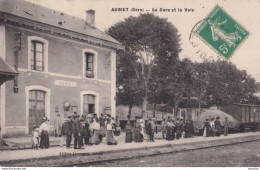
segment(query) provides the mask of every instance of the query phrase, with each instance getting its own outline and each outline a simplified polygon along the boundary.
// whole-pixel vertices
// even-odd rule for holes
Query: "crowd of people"
[[[54,132],[56,137],[61,137],[60,146],[62,147],[66,143],[66,148],[71,148],[71,143],[73,139],[73,149],[84,149],[84,145],[97,145],[101,143],[106,136],[106,143],[109,145],[116,145],[117,141],[114,139],[114,135],[119,137],[120,133],[120,123],[117,116],[115,119],[109,115],[104,115],[102,114],[98,119],[97,114],[90,114],[87,116],[81,116],[76,113],[72,114],[74,115],[65,114],[62,123],[61,122],[60,115],[57,115],[54,124],[55,130]],[[39,128],[36,125],[33,129],[32,136],[32,148],[36,148],[40,147],[42,149],[49,147],[49,134],[50,128],[46,117],[42,118],[42,123]]]
[[[134,124],[133,127],[129,118],[128,119],[126,126],[126,137],[125,142],[128,143],[133,141],[138,142],[143,142],[145,138],[145,134],[146,136],[146,140],[149,141],[154,142],[154,136],[155,132],[157,132],[156,120],[153,118],[149,118],[147,122],[145,123],[143,119],[138,119],[137,117]],[[194,129],[193,122],[189,120],[184,121],[183,119],[177,118],[177,119],[176,123],[172,118],[168,117],[167,119],[165,118],[163,119],[161,128],[162,137],[160,138],[170,141],[170,140],[179,139],[182,137],[188,138],[192,137],[194,133]]]
[[[60,145],[61,147],[66,143],[66,148],[71,148],[71,143],[73,139],[73,149],[84,149],[84,145],[97,145],[101,143],[105,138],[107,145],[116,145],[119,143],[115,140],[114,136],[119,136],[121,130],[120,126],[120,122],[117,115],[115,119],[109,115],[105,115],[101,114],[99,118],[96,114],[88,114],[87,116],[83,115],[81,116],[76,113],[72,115],[68,114],[64,114],[64,118],[63,121],[58,113],[54,123],[55,130],[54,132],[56,137],[61,137]],[[143,119],[136,117],[134,123],[132,123],[129,116],[125,128],[126,135],[125,136],[125,141],[126,143],[147,141],[154,142],[154,134],[157,133],[157,129],[156,120],[153,118],[149,118],[146,123]],[[193,137],[195,130],[192,120],[186,120],[186,121],[181,118],[177,118],[176,121],[169,117],[168,118],[164,118],[161,124],[161,139],[170,141],[175,140],[182,138],[189,138]],[[37,148],[39,147],[43,149],[50,146],[49,138],[49,134],[50,128],[46,117],[42,118],[42,123],[40,127],[35,126],[33,129],[32,136],[33,148]],[[220,136],[221,130],[220,117],[208,119],[207,118],[204,124],[203,136],[207,137],[214,136]],[[228,121],[226,116],[226,119],[224,127],[224,135],[227,135],[228,131]]]
[[[216,119],[213,117],[210,119],[207,118],[204,124],[204,128],[203,135],[205,137],[209,137],[220,136],[221,130],[222,126],[221,128],[220,117],[216,117]],[[224,128],[224,136],[227,136],[228,134],[228,119],[229,118],[225,117]]]

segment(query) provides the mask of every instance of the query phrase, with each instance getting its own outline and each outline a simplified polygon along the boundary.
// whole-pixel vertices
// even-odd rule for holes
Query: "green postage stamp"
[[[247,37],[249,34],[249,32],[233,19],[220,7],[217,5],[207,17],[207,18],[203,20],[203,21],[196,30],[195,33],[211,46],[214,49],[223,56],[227,59],[229,59],[232,54],[238,47]]]

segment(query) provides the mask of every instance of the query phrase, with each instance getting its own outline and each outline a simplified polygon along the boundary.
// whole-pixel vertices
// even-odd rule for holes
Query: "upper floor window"
[[[86,67],[85,77],[90,78],[94,78],[94,54],[90,53],[85,53],[86,61],[85,59],[86,63],[85,62],[86,66],[85,69]]]
[[[31,41],[31,70],[44,71],[44,44],[41,42],[35,41]]]
[[[34,36],[29,36],[28,39],[28,49],[29,53],[28,62],[28,70],[40,71],[44,72],[48,72],[48,41],[42,38]]]

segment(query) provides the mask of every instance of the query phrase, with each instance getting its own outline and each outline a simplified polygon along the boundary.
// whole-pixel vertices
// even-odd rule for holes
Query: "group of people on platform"
[[[117,145],[118,142],[114,139],[114,135],[119,137],[120,133],[120,122],[117,115],[115,119],[109,115],[103,115],[103,114],[99,117],[95,114],[82,115],[81,118],[76,112],[72,115],[68,114],[64,114],[64,120],[60,119],[59,113],[54,123],[55,131],[55,137],[61,137],[60,146],[63,146],[65,142],[67,148],[71,148],[71,143],[74,139],[74,149],[84,149],[84,145],[97,145],[101,143],[105,136],[107,145]],[[129,115],[128,118],[125,129],[126,133],[125,138],[125,143],[138,142],[142,142],[146,139],[148,141],[154,142],[154,137],[155,131],[157,134],[157,127],[156,122],[154,118],[149,118],[147,122],[137,117],[136,116],[135,121],[132,125]],[[162,135],[161,138],[169,141],[182,138],[191,138],[194,134],[195,129],[192,120],[187,120],[185,121],[181,118],[177,118],[175,122],[171,117],[167,117],[169,118],[164,118],[161,124],[162,129],[161,130]],[[32,133],[32,138],[33,148],[37,148],[39,147],[43,149],[50,147],[49,136],[50,129],[48,121],[46,117],[43,117],[40,127],[34,126]],[[208,119],[207,118],[204,124],[203,136],[207,137],[214,136],[220,136],[221,130],[220,117]],[[228,117],[225,118],[224,133],[225,137],[228,133]]]
[[[211,119],[206,119],[205,124],[204,122],[204,127],[203,136],[205,137],[209,137],[220,136],[221,130],[221,128],[220,117],[216,117],[216,120],[213,116]],[[224,128],[224,136],[227,136],[228,134],[228,119],[229,118],[225,117]]]
[[[63,146],[65,142],[67,148],[71,148],[72,138],[74,141],[74,149],[84,149],[84,145],[97,145],[102,142],[104,137],[106,137],[106,143],[109,145],[117,145],[117,141],[114,139],[114,135],[119,137],[120,133],[120,123],[117,116],[115,119],[109,115],[104,115],[102,114],[98,119],[97,114],[88,114],[88,116],[84,115],[80,117],[76,112],[72,115],[68,114],[64,114],[64,119],[61,125],[55,126],[60,123],[56,121],[60,121],[60,119],[56,119],[54,125],[55,129],[55,137],[61,137],[60,146]],[[32,133],[33,148],[38,148],[38,145],[42,149],[49,147],[49,134],[50,130],[49,125],[46,117],[43,117],[43,122],[39,128],[35,126]]]
[[[146,140],[149,141],[154,142],[154,135],[157,130],[156,125],[155,119],[149,118],[145,125],[143,118],[138,120],[137,116],[134,125],[132,125],[130,120],[128,116],[128,120],[126,126],[126,135],[125,142],[128,143],[133,142],[131,141],[138,142],[142,142],[144,141],[145,133],[146,135]],[[194,129],[193,122],[188,120],[184,121],[183,119],[177,118],[177,119],[176,123],[172,118],[168,117],[168,119],[164,118],[162,122],[162,139],[170,140],[179,139],[182,137],[189,138],[190,136],[191,138],[194,133]]]

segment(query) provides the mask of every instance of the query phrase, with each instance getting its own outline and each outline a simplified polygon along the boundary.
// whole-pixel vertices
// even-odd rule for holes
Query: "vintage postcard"
[[[260,166],[260,45],[260,0],[88,0],[0,0],[0,165],[2,170],[24,170],[34,167],[185,167],[245,167],[252,170],[258,170]]]

